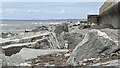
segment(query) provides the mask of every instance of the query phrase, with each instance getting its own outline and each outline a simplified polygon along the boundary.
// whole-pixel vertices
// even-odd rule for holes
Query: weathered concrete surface
[[[100,14],[101,14],[112,7],[117,3],[118,3],[119,0],[106,0],[106,2],[104,2],[104,3],[100,8]]]
[[[100,13],[99,19],[99,23],[102,24],[109,24],[113,26],[115,28],[120,28],[120,23],[119,25],[120,21],[119,22],[120,18],[120,12],[119,14],[120,10],[120,2],[118,2],[118,3],[111,7],[107,10],[101,13],[100,11],[101,15]]]
[[[83,61],[83,59],[94,58],[95,58],[102,54],[103,53],[107,54],[111,54],[112,53],[118,49],[118,47],[114,41],[107,35],[105,35],[107,34],[98,30],[92,30],[86,34],[84,38],[76,47],[73,51],[70,57],[67,62],[68,63],[75,65],[76,65],[76,63],[80,62],[78,61]]]

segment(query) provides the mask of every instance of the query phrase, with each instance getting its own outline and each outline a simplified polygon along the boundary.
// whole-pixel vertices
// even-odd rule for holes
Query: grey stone
[[[10,59],[9,57],[5,56],[5,55],[0,45],[0,67],[3,66],[13,66],[13,64]]]
[[[2,59],[0,59],[0,68],[2,67]]]
[[[65,49],[64,50],[56,49],[52,49],[48,50],[38,49],[24,48],[22,48],[22,49],[19,53],[15,54],[10,57],[13,62],[16,63],[24,63],[25,60],[28,60],[33,58],[37,58],[37,56],[41,56],[44,55],[57,53],[62,52],[67,52],[69,50]]]
[[[120,60],[118,58],[117,60],[113,60],[102,63],[98,63],[90,65],[91,66],[116,66],[114,67],[119,68],[120,66],[119,61],[120,63]]]
[[[63,37],[65,35],[63,31],[57,38],[58,39],[60,48],[64,48],[65,44],[65,41]]]
[[[104,33],[98,30],[92,30],[86,34],[84,38],[76,47],[73,51],[70,57],[67,61],[67,63],[72,64],[74,64],[78,62],[83,60],[84,59],[93,58],[97,57],[101,54],[103,53],[107,54],[111,54],[113,52],[118,49],[118,47],[114,41],[108,36],[107,37],[106,33]]]
[[[1,46],[0,47],[0,54],[4,54],[4,52]]]
[[[70,34],[69,32],[68,43],[69,46],[68,47],[69,49],[73,49],[81,42],[84,37],[84,35],[80,33],[76,33],[72,32]]]
[[[10,57],[10,58],[12,62],[16,64],[25,63],[25,59],[24,61],[19,55],[15,54]]]
[[[108,24],[102,24],[98,25],[94,25],[89,28],[96,29],[100,29],[109,28],[113,29],[114,27],[112,25]]]
[[[69,31],[68,28],[68,24],[66,23],[62,23],[61,25],[57,25],[55,28],[54,32],[58,35],[59,35],[63,32],[68,32]]]

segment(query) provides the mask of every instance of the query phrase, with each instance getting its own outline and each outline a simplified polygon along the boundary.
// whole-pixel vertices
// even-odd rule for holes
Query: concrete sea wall
[[[100,12],[99,19],[99,23],[104,24],[109,24],[113,26],[115,28],[120,28],[119,22],[120,24],[119,19],[120,21],[120,13],[119,15],[120,9],[120,5],[119,7],[120,3],[118,2],[105,2],[101,8],[100,7],[100,11],[99,14]]]

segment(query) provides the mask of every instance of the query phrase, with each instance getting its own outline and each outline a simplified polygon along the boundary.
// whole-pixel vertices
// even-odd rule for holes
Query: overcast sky
[[[1,15],[0,19],[85,19],[87,16],[87,14],[98,14],[100,6],[104,3],[102,2],[2,2],[0,6],[1,10],[0,8],[0,17]]]

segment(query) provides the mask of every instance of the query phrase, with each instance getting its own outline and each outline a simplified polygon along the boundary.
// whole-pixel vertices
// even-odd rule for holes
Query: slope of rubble
[[[0,40],[3,40],[0,43],[0,67],[5,66],[119,66],[120,54],[119,41],[119,29],[115,29],[105,28],[100,29],[91,27],[91,25],[89,25],[89,27],[85,24],[75,24],[66,22],[61,24],[60,24],[50,27],[42,27],[44,26],[31,30],[33,31],[18,33],[19,34],[15,34],[9,37],[8,36],[4,36],[4,38],[0,38]],[[10,34],[5,34],[8,35]]]

